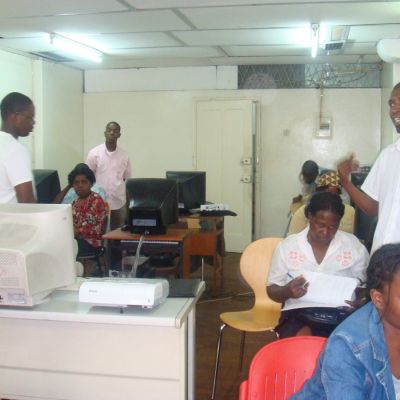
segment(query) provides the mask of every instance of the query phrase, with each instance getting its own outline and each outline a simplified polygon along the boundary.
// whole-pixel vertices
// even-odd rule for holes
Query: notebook
[[[169,282],[169,293],[168,297],[195,297],[197,294],[199,285],[201,281],[200,279],[170,279]]]

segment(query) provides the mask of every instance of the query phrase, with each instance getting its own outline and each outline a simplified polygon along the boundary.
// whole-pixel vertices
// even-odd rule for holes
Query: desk
[[[168,298],[166,302],[154,309],[142,309],[138,307],[128,307],[122,315],[118,308],[94,307],[77,301],[77,292],[59,290],[53,293],[49,301],[31,309],[0,308],[0,398],[27,400],[60,400],[111,400],[143,399],[150,400],[194,400],[195,330],[195,305],[204,288],[203,282],[196,298]]]
[[[162,235],[147,235],[141,247],[141,252],[153,254],[171,252],[175,252],[179,254],[180,258],[180,276],[183,278],[190,278],[190,263],[185,256],[187,245],[187,238],[195,231],[192,229],[168,228],[166,234]],[[115,242],[122,248],[120,250],[135,251],[140,239],[140,234],[133,234],[128,231],[123,231],[119,228],[103,235],[103,239]]]
[[[213,289],[216,290],[217,273],[219,272],[220,276],[220,286],[223,287],[224,279],[223,270],[225,250],[224,229],[224,216],[208,216],[190,215],[192,216],[181,217],[181,221],[186,221],[188,227],[198,227],[190,237],[188,238],[184,255],[184,264],[190,263],[190,256],[208,256],[212,257],[213,267]]]

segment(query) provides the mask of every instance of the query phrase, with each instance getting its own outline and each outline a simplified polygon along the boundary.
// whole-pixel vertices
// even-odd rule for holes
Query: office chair
[[[280,238],[264,238],[251,243],[244,251],[240,260],[240,270],[241,274],[254,293],[255,297],[255,301],[253,307],[247,311],[227,312],[220,314],[221,324],[218,337],[211,400],[215,399],[216,386],[219,364],[220,353],[223,331],[227,325],[242,332],[240,351],[239,368],[242,368],[243,355],[245,342],[245,332],[273,331],[278,322],[280,316],[281,304],[273,301],[268,297],[266,290],[267,279],[272,255],[277,245],[282,239]]]
[[[304,383],[313,373],[316,367],[318,358],[320,353],[324,347],[327,339],[321,337],[301,336],[278,340],[268,344],[261,348],[254,357],[250,366],[248,379],[242,382],[239,389],[239,400],[257,400],[261,399],[278,400],[285,400],[301,389]]]

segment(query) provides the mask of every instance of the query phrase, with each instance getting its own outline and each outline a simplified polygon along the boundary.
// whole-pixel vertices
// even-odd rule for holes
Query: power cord
[[[142,234],[139,240],[135,255],[135,259],[131,270],[131,275],[132,277],[136,277],[139,261],[140,257],[140,253],[143,242],[144,242],[145,234]]]

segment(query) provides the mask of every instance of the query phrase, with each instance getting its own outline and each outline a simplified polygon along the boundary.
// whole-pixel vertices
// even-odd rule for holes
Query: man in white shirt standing
[[[12,92],[5,96],[0,104],[2,122],[0,134],[0,203],[32,203],[36,202],[33,189],[31,163],[29,152],[18,140],[19,137],[26,137],[32,132],[35,122],[34,117],[35,111],[33,103],[29,97],[17,92]]]
[[[354,154],[349,158],[338,165],[338,170],[341,180],[343,186],[357,206],[370,216],[377,216],[379,213],[378,223],[375,232],[371,252],[372,253],[381,246],[388,243],[396,243],[400,242],[400,139],[388,146],[381,152],[368,175],[361,188],[363,192],[359,190],[356,186],[352,184],[349,176],[351,172],[357,169],[358,164],[354,159]],[[389,114],[398,133],[400,133],[400,82],[393,87],[389,103],[390,110]]]
[[[129,157],[126,151],[117,146],[117,142],[121,135],[121,130],[120,125],[116,122],[112,121],[107,124],[104,132],[105,138],[105,143],[97,146],[88,152],[86,163],[94,173],[96,178],[96,183],[105,189],[108,202],[111,210],[110,223],[110,228],[115,229],[123,225],[126,217],[126,197],[125,180],[131,177],[131,167]]]

